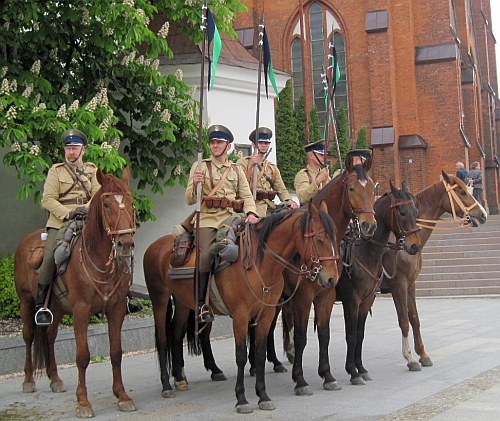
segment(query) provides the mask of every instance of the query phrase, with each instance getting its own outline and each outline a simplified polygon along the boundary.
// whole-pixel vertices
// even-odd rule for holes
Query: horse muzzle
[[[115,243],[115,249],[117,257],[132,257],[133,255],[135,244],[134,246],[134,241],[132,235],[128,234],[129,235],[123,235],[117,236]]]

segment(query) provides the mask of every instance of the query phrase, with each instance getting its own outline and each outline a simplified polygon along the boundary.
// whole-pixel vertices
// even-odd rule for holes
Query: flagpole
[[[263,50],[264,19],[264,14],[263,12],[261,22],[259,25],[259,58],[258,73],[257,94],[256,117],[255,137],[254,148],[254,155],[258,155],[259,152],[258,147],[258,143],[260,112],[261,81]],[[256,200],[257,182],[257,165],[254,165],[253,171],[252,188],[252,192],[254,200]]]
[[[302,64],[302,78],[303,88],[304,106],[305,128],[305,143],[308,144],[309,142],[309,124],[308,107],[307,94],[306,96],[307,89],[306,84],[307,80],[306,75],[306,59],[305,32],[304,15],[303,0],[300,0],[300,20],[301,42]]]
[[[201,28],[203,32],[202,40],[201,59],[200,84],[200,105],[199,109],[197,159],[197,170],[201,172],[202,166],[203,145],[202,141],[203,127],[204,84],[205,58],[207,31],[207,3],[206,0],[202,6],[202,19]],[[200,269],[199,271],[200,259],[200,240],[199,236],[200,226],[201,201],[202,197],[202,183],[198,182],[196,189],[196,214],[195,237],[195,247],[196,251],[195,268],[194,296],[195,304],[195,335],[198,336],[198,311],[199,289]]]

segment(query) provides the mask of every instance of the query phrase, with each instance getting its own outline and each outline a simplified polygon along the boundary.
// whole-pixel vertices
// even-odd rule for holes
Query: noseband
[[[358,229],[357,230],[359,233],[359,220],[358,216],[364,213],[371,214],[375,214],[373,207],[370,209],[356,208],[351,205],[349,200],[349,207],[350,217],[354,222]],[[343,190],[343,201],[347,199],[346,197],[348,194],[348,188],[347,183],[349,179],[355,176],[352,172],[343,180],[344,187]],[[356,177],[357,179],[357,172]]]

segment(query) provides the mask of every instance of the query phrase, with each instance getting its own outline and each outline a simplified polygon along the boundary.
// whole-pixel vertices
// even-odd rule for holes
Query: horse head
[[[308,206],[308,212],[304,214],[301,220],[301,232],[305,242],[304,250],[302,256],[302,264],[312,271],[311,281],[317,280],[319,285],[326,288],[334,288],[340,277],[339,267],[340,257],[339,251],[335,249],[337,243],[337,236],[336,227],[331,217],[329,216],[326,202],[322,201],[319,210],[311,200]]]
[[[97,172],[97,178],[102,188],[94,195],[89,210],[89,214],[87,226],[92,226],[92,220],[98,223],[93,226],[100,226],[101,230],[110,238],[112,244],[113,252],[120,257],[129,257],[133,256],[134,244],[133,236],[136,230],[135,211],[133,205],[133,199],[129,188],[130,172],[126,167],[121,179],[109,174],[104,174],[99,168]]]
[[[468,219],[473,218],[483,225],[487,221],[487,216],[486,212],[483,206],[477,202],[467,188],[464,182],[456,176],[447,174],[443,169],[442,171],[443,183],[448,194],[444,199],[443,206],[444,209],[455,217],[468,218]]]
[[[417,226],[416,220],[418,214],[418,210],[415,205],[414,197],[409,190],[405,180],[402,184],[402,189],[399,189],[390,182],[391,193],[390,198],[390,215],[387,222],[389,228],[394,234],[398,242],[409,254],[414,255],[420,250],[420,238],[417,233],[422,229]]]

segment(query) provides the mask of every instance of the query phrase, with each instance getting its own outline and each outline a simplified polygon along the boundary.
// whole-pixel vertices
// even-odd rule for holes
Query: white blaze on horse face
[[[125,208],[125,204],[121,202],[123,202],[123,195],[114,195],[115,200],[119,203],[119,207],[121,208]]]
[[[368,182],[367,180],[362,180],[358,179],[359,183],[361,184],[363,188],[365,188]]]

